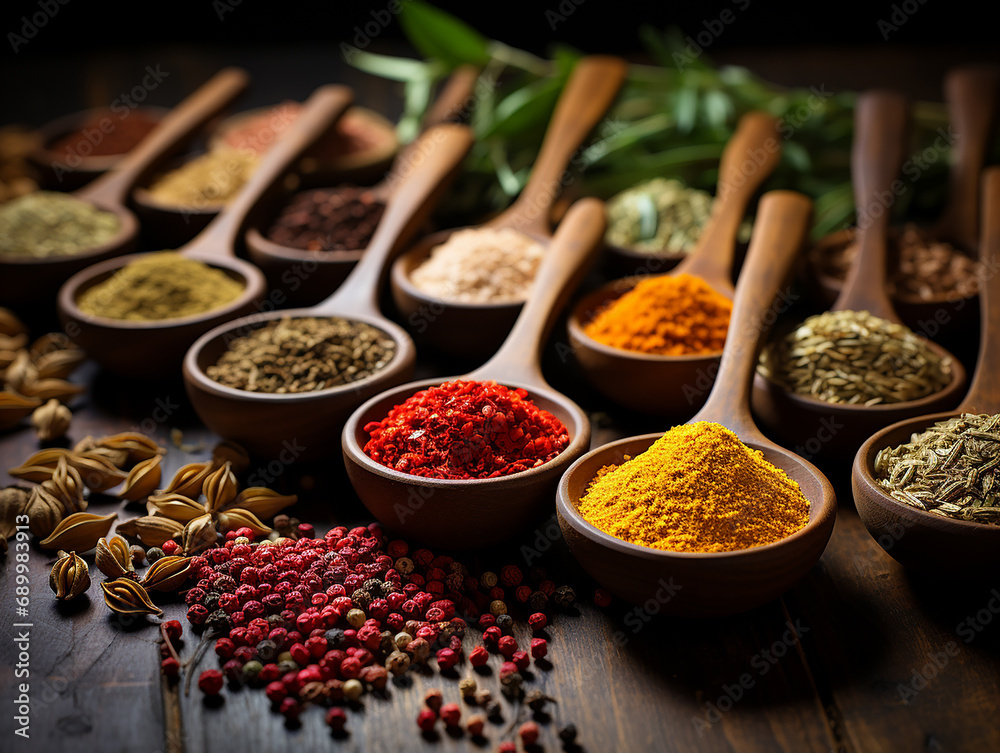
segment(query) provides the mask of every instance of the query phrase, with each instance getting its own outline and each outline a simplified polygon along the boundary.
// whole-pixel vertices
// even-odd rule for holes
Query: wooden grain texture
[[[739,617],[705,621],[654,618],[646,624],[620,603],[601,610],[588,603],[591,586],[560,543],[529,531],[523,540],[544,552],[541,562],[576,586],[583,602],[578,615],[559,615],[552,626],[552,668],[533,680],[559,701],[552,711],[555,722],[575,722],[585,751],[672,751],[861,753],[871,751],[982,751],[1000,749],[1000,630],[991,603],[1000,576],[937,583],[907,575],[869,537],[850,506],[846,468],[834,462],[825,467],[842,501],[831,542],[817,566],[785,597]],[[436,684],[455,700],[457,679],[413,677],[413,687],[391,689],[391,701],[367,698],[364,711],[349,711],[349,736],[333,740],[316,710],[304,714],[301,729],[287,730],[260,692],[226,692],[221,708],[206,707],[197,691],[161,693],[155,631],[151,626],[122,633],[99,600],[96,570],[89,600],[73,615],[59,614],[47,585],[48,558],[36,549],[31,556],[34,712],[31,741],[8,743],[14,726],[6,703],[14,681],[11,604],[13,571],[10,560],[0,566],[0,686],[6,709],[0,719],[2,750],[223,751],[306,749],[468,751],[491,750],[441,733],[431,742],[418,733],[414,721],[423,687]],[[400,112],[397,86],[373,85],[372,78],[339,65],[336,51],[291,50],[282,55],[256,50],[190,52],[155,49],[122,56],[97,55],[74,70],[40,62],[22,69],[28,80],[54,79],[44,99],[26,100],[26,110],[52,117],[88,104],[102,104],[133,84],[131,74],[159,58],[174,75],[163,84],[165,101],[175,101],[225,64],[245,64],[259,82],[246,106],[272,104],[286,96],[302,99],[321,82],[338,81],[354,87],[360,104],[393,114]],[[169,451],[165,473],[207,455],[214,439],[196,425],[179,380],[132,382],[97,372],[89,363],[73,377],[91,388],[74,402],[73,439],[134,428],[153,432]],[[545,373],[554,388],[573,396],[590,414],[594,447],[620,437],[662,430],[662,419],[610,407],[586,385],[558,331],[545,353]],[[348,485],[338,457],[279,475],[273,485],[304,494],[295,514],[322,527],[368,519]],[[30,429],[0,435],[0,484],[10,483],[4,471],[38,447]],[[903,702],[898,689],[952,641],[959,649],[918,694]],[[822,81],[831,56],[800,53],[819,74],[800,66],[793,76],[803,82]],[[465,368],[421,356],[420,377],[458,373]],[[524,563],[523,550],[513,546],[504,552],[481,552],[483,561]],[[182,428],[185,441],[203,445],[187,454],[170,444],[170,428]],[[552,727],[543,725],[543,751],[561,751]],[[793,78],[787,57],[772,56],[769,69]],[[506,707],[504,727],[488,726],[491,742],[515,719]],[[183,618],[182,605],[166,605],[167,618]],[[186,631],[184,656],[193,654],[197,641]],[[52,700],[42,703],[44,685],[57,689]],[[919,88],[924,78],[898,74]],[[109,511],[116,504],[106,500],[94,508]],[[211,654],[198,669],[217,666]],[[802,635],[789,641],[789,623]],[[748,689],[736,690],[743,675]]]

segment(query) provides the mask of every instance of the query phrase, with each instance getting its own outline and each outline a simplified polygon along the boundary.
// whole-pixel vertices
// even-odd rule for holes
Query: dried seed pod
[[[26,385],[38,381],[37,370],[32,362],[28,351],[21,350],[16,353],[14,360],[7,367],[5,371],[5,380],[7,388],[28,396],[32,396],[25,389]]]
[[[217,520],[220,530],[224,532],[237,529],[243,527],[247,527],[254,531],[255,535],[260,536],[269,534],[272,529],[264,524],[252,513],[246,510],[237,508],[234,508],[217,514]]]
[[[39,483],[51,478],[60,458],[65,458],[69,463],[69,456],[73,454],[68,450],[61,448],[48,448],[35,453],[21,465],[9,469],[8,472],[11,476],[32,482]]]
[[[22,321],[9,308],[0,307],[0,334],[8,336],[13,336],[26,335],[28,330]]]
[[[131,501],[137,501],[147,496],[154,491],[159,484],[161,479],[162,469],[160,464],[163,456],[158,454],[154,455],[137,463],[129,473],[123,485],[120,496]]]
[[[238,485],[235,475],[232,471],[231,463],[227,461],[204,480],[203,492],[206,497],[205,507],[210,513],[223,509],[237,497]]]
[[[5,430],[13,427],[20,423],[22,419],[31,414],[42,402],[36,398],[30,398],[9,390],[5,390],[0,393],[0,430]]]
[[[216,526],[210,514],[205,514],[191,521],[183,528],[182,541],[182,546],[184,553],[191,556],[215,544],[217,535]]]
[[[68,600],[75,598],[88,590],[91,583],[88,566],[85,561],[74,552],[61,552],[50,573],[49,584],[57,599]]]
[[[65,401],[85,391],[85,386],[75,384],[63,379],[47,378],[26,382],[19,388],[22,394],[42,400],[56,399],[61,401]]]
[[[31,533],[40,539],[47,537],[54,531],[65,515],[65,508],[62,502],[44,484],[34,487],[31,491],[26,512],[29,518],[29,526]]]
[[[130,615],[162,615],[162,611],[153,604],[145,588],[135,581],[129,578],[119,578],[119,579],[102,583],[101,587],[104,593],[104,600],[109,609],[119,614]]]
[[[160,492],[163,494],[173,492],[196,500],[201,494],[205,480],[213,469],[211,462],[198,462],[186,465],[179,469],[175,474],[169,485]]]
[[[66,515],[86,510],[87,503],[83,495],[85,487],[78,471],[70,465],[66,456],[59,458],[51,478],[42,482],[41,486],[49,490],[55,497],[61,501]]]
[[[104,516],[88,513],[75,513],[63,519],[46,539],[39,542],[39,546],[46,549],[62,549],[76,551],[86,551],[95,547],[99,539],[107,534],[118,515],[114,513]]]
[[[120,536],[115,536],[108,540],[102,537],[97,543],[95,559],[95,564],[101,572],[110,578],[130,577],[135,571],[127,542]]]
[[[205,514],[205,507],[192,499],[177,493],[166,493],[150,496],[147,501],[147,511],[152,515],[160,515],[182,523],[186,523]]]
[[[124,449],[115,449],[97,445],[97,440],[92,436],[89,435],[74,445],[73,452],[80,453],[84,453],[105,458],[113,465],[117,467],[122,468],[126,466],[128,462],[128,452]]]
[[[234,473],[238,475],[243,473],[249,469],[250,463],[250,459],[247,450],[237,443],[227,440],[225,440],[216,445],[213,451],[212,460],[215,467],[219,467],[228,461],[230,464]]]
[[[184,524],[166,517],[156,516],[144,516],[126,522],[118,526],[116,531],[123,535],[137,537],[144,545],[159,547],[168,540],[181,536],[184,530]]]
[[[84,361],[85,355],[83,351],[73,346],[66,337],[58,333],[51,333],[40,338],[31,347],[30,354],[40,379],[65,379]]]
[[[66,460],[80,472],[85,485],[91,490],[97,492],[103,492],[124,482],[128,474],[115,465],[105,456],[88,451],[80,453],[70,453]]]
[[[164,557],[151,564],[141,582],[148,591],[173,591],[188,579],[190,568],[190,557],[172,555]]]
[[[264,487],[249,487],[240,492],[230,506],[234,508],[239,508],[251,513],[261,519],[271,518],[283,509],[297,501],[297,495],[283,495]]]
[[[164,455],[167,450],[158,446],[154,440],[147,436],[138,432],[125,432],[98,439],[95,446],[116,450],[125,450],[127,454],[127,462],[136,463],[150,459],[156,456]]]
[[[40,441],[49,441],[64,436],[70,425],[72,417],[71,411],[57,400],[51,398],[47,403],[35,409],[30,419]]]
[[[0,538],[5,541],[16,534],[16,519],[19,515],[26,514],[30,497],[30,491],[19,487],[12,486],[0,489]]]

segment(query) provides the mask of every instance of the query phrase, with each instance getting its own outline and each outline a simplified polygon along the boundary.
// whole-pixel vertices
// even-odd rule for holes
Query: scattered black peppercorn
[[[548,605],[548,596],[542,591],[536,591],[531,594],[528,602],[530,609],[534,612],[544,612]]]
[[[514,622],[512,616],[508,614],[501,614],[496,617],[496,626],[500,628],[503,633],[507,635],[512,635]]]
[[[554,601],[560,608],[569,608],[575,603],[576,597],[575,591],[567,585],[557,587],[552,597]]]
[[[573,743],[577,737],[577,730],[574,724],[568,723],[560,728],[558,732],[558,736],[564,743],[569,744]]]

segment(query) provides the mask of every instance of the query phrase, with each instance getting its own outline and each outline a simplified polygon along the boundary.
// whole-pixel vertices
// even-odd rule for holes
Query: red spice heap
[[[367,424],[364,429],[371,437],[364,447],[365,453],[375,461],[395,470],[418,476],[445,479],[481,479],[505,476],[539,466],[560,454],[570,444],[567,429],[554,415],[535,406],[524,389],[511,389],[492,381],[486,382],[455,380],[419,392],[391,410],[384,420]]]

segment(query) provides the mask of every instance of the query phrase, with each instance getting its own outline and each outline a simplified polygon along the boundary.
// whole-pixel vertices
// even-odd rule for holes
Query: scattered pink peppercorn
[[[479,616],[478,622],[480,629],[484,631],[487,629],[496,625],[496,617],[491,613],[487,612]]]
[[[482,638],[483,644],[485,646],[489,649],[496,649],[502,636],[501,628],[493,626],[484,631]]]
[[[218,670],[210,669],[202,672],[199,677],[198,682],[199,689],[206,695],[217,695],[222,689],[224,682],[222,673]]]
[[[501,679],[514,673],[518,671],[517,666],[513,662],[507,661],[502,663],[499,671],[499,675]]]
[[[461,716],[461,710],[458,704],[450,703],[442,706],[440,710],[440,717],[448,727],[454,727],[458,726]]]
[[[530,663],[530,658],[527,652],[519,650],[514,652],[511,657],[511,661],[517,668],[520,671],[526,670]]]
[[[531,651],[531,656],[537,659],[544,658],[547,654],[547,640],[540,638],[532,638],[530,647]]]
[[[459,655],[454,651],[448,648],[444,648],[437,651],[436,656],[439,669],[444,670],[451,669],[456,666],[459,660]]]
[[[297,700],[291,697],[287,697],[281,701],[279,708],[279,712],[289,720],[294,720],[298,718],[301,712],[301,706]]]
[[[339,707],[333,707],[326,713],[326,723],[336,732],[340,732],[344,730],[347,720],[347,715],[343,708]]]
[[[511,741],[504,741],[499,744],[497,748],[497,753],[516,753],[517,747],[515,743]]]
[[[424,708],[418,713],[417,720],[417,724],[420,729],[424,731],[431,731],[434,727],[437,720],[437,714],[432,710],[428,708]]]
[[[600,607],[607,607],[611,604],[612,598],[610,593],[604,589],[599,588],[595,590],[594,597],[594,603]]]
[[[301,523],[297,526],[296,531],[300,538],[311,539],[315,537],[315,529],[313,525],[306,523]]]
[[[481,715],[474,715],[467,720],[466,728],[471,737],[478,737],[482,735],[485,727],[485,718]]]
[[[160,549],[167,555],[176,555],[180,547],[178,543],[172,539],[170,539],[161,544]]]
[[[531,720],[521,725],[518,731],[518,733],[525,746],[532,745],[537,741],[539,735],[539,728],[537,724]]]
[[[161,670],[162,674],[170,678],[175,678],[179,676],[180,666],[179,662],[174,657],[167,657],[161,661]]]
[[[169,620],[163,624],[163,629],[167,637],[172,641],[180,639],[183,629],[180,622],[176,620]]]
[[[538,632],[544,629],[547,625],[547,617],[542,613],[538,612],[529,616],[528,622],[529,626],[533,631]]]
[[[265,689],[265,693],[270,701],[273,703],[279,703],[287,696],[288,692],[284,683],[279,680],[268,683]]]
[[[480,667],[487,664],[489,657],[489,652],[484,646],[477,646],[469,653],[469,662],[474,667]]]
[[[436,712],[441,709],[443,700],[442,692],[438,689],[430,689],[425,693],[424,700],[425,705],[430,709]]]
[[[511,658],[517,649],[517,640],[512,636],[502,636],[498,642],[498,650],[504,657]]]
[[[215,652],[220,658],[225,659],[231,658],[235,649],[235,644],[231,639],[224,637],[217,639],[215,646]]]

